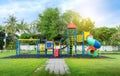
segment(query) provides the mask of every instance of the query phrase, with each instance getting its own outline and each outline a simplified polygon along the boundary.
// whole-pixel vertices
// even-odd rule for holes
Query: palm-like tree
[[[11,15],[10,15],[6,21],[5,22],[4,21],[5,25],[2,30],[4,30],[5,34],[5,39],[4,37],[5,43],[4,44],[4,48],[6,48],[6,42],[7,34],[11,34],[12,39],[10,40],[13,41],[14,40],[16,29],[17,24],[17,20],[16,17],[15,17]]]
[[[5,28],[4,26],[5,33],[9,33],[13,36],[11,37],[14,38],[16,31],[17,21],[16,17],[15,17],[11,15],[9,17],[5,22]]]
[[[24,21],[23,19],[18,25],[18,22],[15,16],[12,15],[11,14],[5,22],[4,21],[5,25],[3,29],[4,30],[6,35],[9,34],[11,34],[12,40],[10,41],[14,41],[17,35],[16,34],[17,32],[21,32],[22,30],[26,31],[24,30],[28,28],[27,27],[26,25],[27,25]],[[5,39],[6,41],[6,36]],[[6,42],[5,41],[5,43],[6,43]],[[5,46],[6,48],[6,45]]]
[[[20,20],[22,21],[18,24],[17,24],[16,28],[16,32],[22,33],[28,31],[29,29],[27,23],[24,22],[24,20]]]
[[[21,20],[21,22],[19,24],[17,21],[16,17],[15,17],[12,15],[8,16],[10,17],[5,21],[5,25],[7,26],[4,27],[5,33],[10,33],[11,34],[13,39],[14,39],[14,36],[15,38],[17,31],[18,33],[25,32],[25,30],[28,30],[27,25],[28,24],[23,21],[25,20]]]

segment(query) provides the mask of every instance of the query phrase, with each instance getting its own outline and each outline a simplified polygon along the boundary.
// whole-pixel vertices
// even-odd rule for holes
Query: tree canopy
[[[116,28],[117,32],[112,35],[111,38],[111,45],[115,46],[120,45],[120,26],[119,24]]]
[[[45,35],[47,39],[51,40],[59,34],[60,34],[61,30],[62,29],[58,29],[63,26],[60,25],[60,12],[58,8],[49,8],[45,10],[43,14],[39,14],[39,19],[38,24],[37,28],[38,26],[40,33],[41,31],[41,34]]]
[[[73,22],[77,27],[78,32],[80,35],[82,31],[91,31],[94,27],[94,22],[92,22],[90,18],[82,18],[79,14],[79,13],[69,10],[63,13],[64,14],[60,13],[60,12],[58,8],[50,8],[46,9],[43,13],[44,14],[39,14],[39,18],[37,26],[38,27],[40,32],[48,38],[46,39],[53,39],[57,36],[60,35],[64,35],[65,37],[66,28],[70,22]]]
[[[19,33],[24,31],[27,30],[27,24],[23,21],[25,20],[21,20],[20,23],[18,23],[17,18],[15,16],[11,15],[6,19],[5,23],[4,21],[5,27],[3,27],[3,30],[6,32],[4,33],[11,34],[12,38],[12,40],[14,40],[17,32],[19,32]]]
[[[65,14],[64,12],[62,17],[64,21],[64,24],[66,24],[66,26],[71,22],[73,22],[77,27],[77,33],[81,34],[82,31],[91,31],[94,27],[94,22],[91,22],[93,21],[89,18],[82,18],[82,16],[80,16],[80,14],[76,12],[69,10],[65,12]]]
[[[95,38],[99,40],[101,42],[103,42],[103,44],[110,44],[110,41],[113,34],[117,32],[116,28],[112,28],[104,27],[100,27],[98,28],[94,28],[91,33],[93,34]]]

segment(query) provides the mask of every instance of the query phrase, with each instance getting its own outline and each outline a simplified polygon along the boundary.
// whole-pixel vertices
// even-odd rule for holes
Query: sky
[[[92,18],[90,19],[95,22],[95,26],[98,27],[105,26],[112,27],[116,26],[120,24],[120,0],[0,0],[0,25],[2,25],[8,17],[9,15],[13,15],[18,18],[16,19],[19,21],[23,19],[24,19],[25,22],[30,23],[33,21],[38,19],[38,14],[43,12],[46,8],[50,7],[54,8],[57,7],[61,10],[59,11],[65,12],[67,10],[72,10],[79,13],[83,18],[90,17],[88,18]]]

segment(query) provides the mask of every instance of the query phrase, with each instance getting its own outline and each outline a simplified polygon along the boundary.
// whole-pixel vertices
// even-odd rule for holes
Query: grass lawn
[[[65,58],[65,60],[67,64],[70,69],[71,74],[69,75],[66,74],[61,76],[120,76],[120,54],[114,54],[110,53],[112,54],[101,54],[109,57],[111,58],[104,58],[100,59],[94,58]],[[25,58],[9,59],[4,59],[1,57],[12,56],[10,55],[15,55],[15,52],[2,52],[4,53],[0,53],[0,76],[57,76],[53,73],[49,74],[49,71],[45,71],[44,68],[41,70],[37,72],[34,72],[37,68],[45,64],[46,60],[46,58]]]
[[[17,55],[16,54],[15,52],[0,52],[0,58],[13,55]]]
[[[36,69],[37,68],[45,64],[46,59],[44,58],[45,59],[41,59],[35,58],[37,59],[33,58],[29,58],[21,59],[23,58],[13,59],[2,59],[2,57],[13,55],[15,55],[15,53],[13,52],[6,52],[4,53],[0,53],[0,59],[1,57],[0,62],[0,76],[29,76],[33,75],[33,74]]]
[[[105,55],[113,58],[102,59],[90,58],[84,59],[86,58],[77,59],[79,58],[69,58],[71,59],[67,58],[65,59],[66,63],[67,63],[69,68],[70,68],[71,74],[71,76],[120,76],[120,54],[118,55]]]

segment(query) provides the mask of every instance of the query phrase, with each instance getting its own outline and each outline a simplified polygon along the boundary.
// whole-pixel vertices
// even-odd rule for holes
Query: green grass
[[[37,67],[39,67],[45,64],[46,59],[45,58],[43,59],[35,58],[37,59],[33,58],[27,58],[23,59],[25,58],[11,59],[3,59],[2,57],[13,55],[15,55],[15,53],[13,52],[3,52],[5,53],[0,53],[0,59],[1,57],[0,62],[0,76],[32,76],[32,75]]]
[[[25,58],[10,59],[3,59],[3,57],[14,55],[15,55],[15,52],[2,52],[4,53],[0,53],[0,76],[57,76],[53,73],[49,73],[49,71],[45,71],[45,67],[43,67],[40,71],[36,72],[34,72],[37,68],[46,64],[46,62],[45,64],[46,58],[42,59],[44,58],[40,59],[42,58],[38,59],[40,58],[27,58],[23,59]],[[65,75],[59,75],[62,76],[68,76],[68,74],[63,74]],[[49,52],[48,52],[49,54],[51,53]]]
[[[101,54],[109,57],[111,58],[104,58],[100,59],[94,58],[65,58],[65,60],[68,65],[68,66],[70,69],[71,74],[67,75],[69,74],[59,75],[60,76],[120,76],[120,54],[115,54],[115,51],[114,54],[107,54],[109,53]],[[1,57],[12,56],[10,55],[15,55],[15,52],[2,52],[4,53],[0,53],[0,76],[57,76],[53,73],[50,74],[49,71],[45,71],[45,67],[41,68],[43,69],[37,72],[34,72],[36,68],[41,67],[39,66],[45,65],[46,58],[43,59],[39,58],[27,58],[23,59],[25,58],[9,59],[4,59]],[[49,54],[52,52],[48,52]]]
[[[33,73],[36,68],[44,64],[45,63],[45,59],[0,59],[0,76],[29,76]]]
[[[120,55],[105,55],[113,58],[102,59],[90,58],[85,59],[83,58],[79,59],[75,58],[69,58],[65,59],[65,60],[69,67],[71,72],[71,76],[120,76]]]
[[[1,53],[0,54],[0,58],[13,55],[17,55],[16,54],[15,52],[3,52]]]

